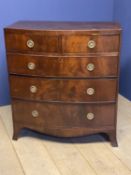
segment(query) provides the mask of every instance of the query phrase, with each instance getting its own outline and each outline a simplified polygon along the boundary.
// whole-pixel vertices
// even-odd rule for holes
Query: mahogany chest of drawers
[[[64,137],[69,137],[82,136],[95,133],[106,133],[109,137],[113,146],[117,146],[116,135],[117,111],[118,82],[119,80],[119,63],[120,41],[121,28],[118,24],[105,22],[96,23],[80,22],[32,22],[26,21],[24,22],[18,22],[6,28],[5,29],[5,37],[9,75],[11,96],[12,100],[12,106],[14,133],[13,139],[17,139],[19,133],[22,128],[27,128],[41,132],[50,135]]]

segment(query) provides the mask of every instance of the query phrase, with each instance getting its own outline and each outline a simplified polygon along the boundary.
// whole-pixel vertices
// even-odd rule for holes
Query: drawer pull
[[[30,89],[31,94],[32,93],[36,93],[37,91],[37,87],[35,86],[31,86]]]
[[[93,63],[89,63],[87,66],[87,70],[89,71],[93,71],[95,68],[94,64]]]
[[[36,66],[35,63],[31,62],[29,63],[28,64],[28,69],[30,70],[34,70]]]
[[[87,90],[87,94],[91,96],[92,94],[93,96],[95,92],[94,88],[88,88]]]
[[[29,48],[33,48],[34,46],[35,45],[33,40],[28,40],[27,43],[27,47]]]
[[[37,110],[33,110],[32,113],[32,115],[34,118],[39,116],[39,112]]]
[[[93,40],[90,40],[88,43],[88,47],[91,49],[95,48],[96,44],[97,43]]]
[[[88,121],[89,120],[93,120],[95,117],[93,113],[88,113],[87,116]]]

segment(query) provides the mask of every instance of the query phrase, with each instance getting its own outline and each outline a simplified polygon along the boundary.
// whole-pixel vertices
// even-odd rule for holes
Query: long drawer
[[[53,79],[39,78],[35,78],[16,76],[10,76],[11,89],[11,93],[12,97],[23,99],[34,100],[49,101],[53,101],[74,102],[85,102],[104,101],[114,101],[116,100],[117,80],[118,79]]]
[[[28,53],[26,52],[33,53],[56,53],[60,52],[65,53],[79,53],[83,54],[92,53],[96,53],[119,52],[119,39],[120,41],[119,35],[93,35],[89,35],[83,34],[85,35],[79,35],[79,31],[77,35],[69,32],[69,35],[63,36],[61,36],[58,31],[56,36],[56,32],[54,32],[54,36],[52,35],[48,35],[48,31],[45,35],[45,32],[35,32],[34,33],[30,32],[16,32],[16,33],[5,31],[6,33],[6,47],[8,52],[22,52]]]
[[[113,56],[97,57],[53,57],[45,56],[31,55],[25,54],[27,55],[21,54],[8,54],[8,61],[9,73],[13,74],[26,75],[36,76],[47,77],[80,77],[78,78],[85,77],[109,77],[118,76],[118,57]]]
[[[13,100],[13,117],[15,122],[19,122],[22,124],[26,123],[25,124],[37,127],[50,128],[55,128],[62,127],[60,128],[83,127],[92,127],[109,126],[114,124],[115,120],[115,104],[96,104],[91,105],[83,104],[84,105],[78,104],[70,104],[50,103],[38,103],[21,101],[17,100]]]

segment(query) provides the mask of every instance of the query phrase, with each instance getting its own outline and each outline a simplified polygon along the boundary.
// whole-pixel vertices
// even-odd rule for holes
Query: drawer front
[[[11,87],[11,93],[12,97],[14,97],[24,99],[34,100],[51,101],[75,102],[80,102],[109,101],[114,101],[116,98],[117,80],[115,79],[87,79],[80,80],[74,79],[67,80],[65,79],[52,79],[32,78],[28,78],[16,76],[12,76],[10,77]]]
[[[39,34],[22,34],[12,33],[8,33],[5,35],[6,39],[6,48],[8,52],[37,52],[49,52],[53,53],[58,52],[58,37],[56,36],[51,36]]]
[[[40,76],[47,77],[105,77],[103,76],[110,77],[117,76],[118,74],[118,57],[112,57],[108,56],[104,57],[53,57],[35,56],[15,54],[8,54],[8,62],[9,72],[13,74],[28,75]]]
[[[115,52],[119,52],[119,41],[120,43],[119,35],[115,35],[111,36],[112,35],[106,36],[97,35],[95,36],[64,36],[63,39],[63,52],[66,53],[98,53]]]
[[[83,104],[85,105],[71,104],[50,103],[40,103],[26,102],[22,102],[17,100],[13,100],[13,117],[15,122],[19,122],[28,125],[34,126],[35,129],[37,129],[37,126],[41,128],[55,128],[62,127],[66,128],[75,127],[90,127],[109,126],[114,124],[115,120],[115,109],[116,109],[114,104],[98,105],[89,105]]]

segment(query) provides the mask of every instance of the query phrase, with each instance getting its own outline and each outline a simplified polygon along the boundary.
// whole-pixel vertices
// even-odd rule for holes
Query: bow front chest
[[[36,22],[22,21],[5,28],[5,36],[8,68],[9,72],[10,88],[12,103],[12,108],[14,132],[13,139],[17,139],[19,132],[22,128],[27,128],[41,132],[52,136],[69,137],[83,136],[88,134],[99,133],[106,133],[109,137],[113,146],[117,146],[116,135],[117,107],[118,86],[119,76],[119,65],[120,37],[121,29],[118,24],[105,22],[96,23],[78,22]]]

